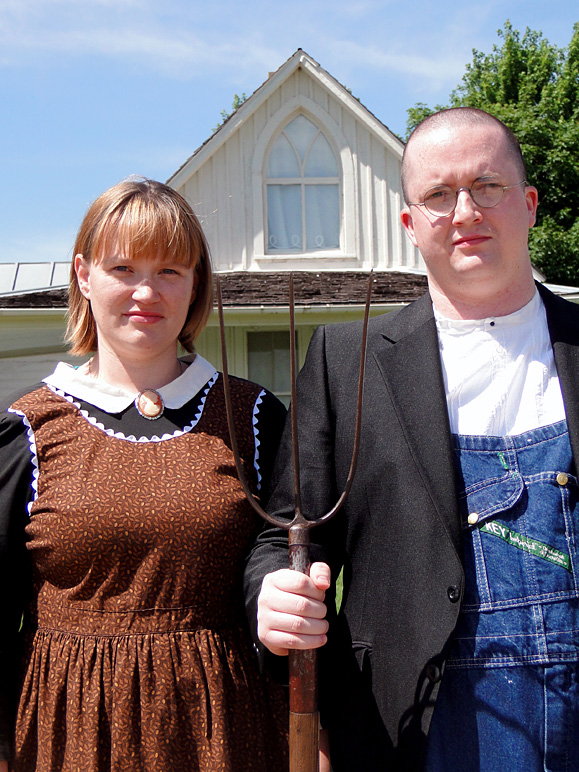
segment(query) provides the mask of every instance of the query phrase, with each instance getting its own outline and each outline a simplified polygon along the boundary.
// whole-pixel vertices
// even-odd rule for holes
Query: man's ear
[[[536,220],[536,216],[538,203],[538,193],[537,189],[533,186],[527,186],[525,189],[525,196],[527,207],[529,214],[529,227],[531,227],[535,224]]]
[[[413,244],[417,247],[418,245],[415,237],[413,221],[412,214],[410,208],[407,207],[402,210],[400,215],[402,224],[406,232]]]
[[[86,299],[90,301],[90,275],[89,264],[84,258],[82,254],[77,254],[74,259],[74,268],[77,278],[78,285],[81,292]]]

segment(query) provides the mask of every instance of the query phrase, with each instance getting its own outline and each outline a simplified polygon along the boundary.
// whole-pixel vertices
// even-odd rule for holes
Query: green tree
[[[498,34],[502,41],[500,45],[495,44],[490,55],[473,50],[473,60],[467,67],[461,83],[450,94],[448,107],[469,106],[483,109],[496,116],[512,129],[519,139],[527,166],[529,182],[539,189],[540,201],[537,223],[530,233],[531,258],[534,264],[552,282],[579,285],[579,22],[574,25],[572,37],[568,47],[561,49],[551,44],[538,32],[527,29],[522,37],[508,21]],[[421,119],[441,108],[420,103],[408,110],[407,136]]]

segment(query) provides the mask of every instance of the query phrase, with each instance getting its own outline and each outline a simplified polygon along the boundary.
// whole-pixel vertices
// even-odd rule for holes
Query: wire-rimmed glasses
[[[467,191],[476,205],[485,208],[494,208],[501,202],[505,191],[528,183],[525,179],[513,185],[503,186],[496,177],[481,177],[473,182],[470,188],[464,187],[455,190],[449,186],[441,185],[433,187],[425,193],[423,202],[415,203],[409,203],[408,206],[424,206],[429,213],[438,217],[448,216],[454,212],[460,191]]]

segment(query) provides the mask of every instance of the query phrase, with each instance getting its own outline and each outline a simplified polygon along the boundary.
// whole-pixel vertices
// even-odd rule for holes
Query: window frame
[[[260,135],[255,147],[252,167],[254,227],[254,258],[261,263],[279,264],[284,261],[298,261],[306,258],[314,268],[316,263],[322,268],[327,257],[343,263],[349,263],[353,268],[357,263],[358,215],[354,181],[354,160],[348,142],[340,127],[331,116],[310,99],[300,96],[289,100],[269,119]],[[267,167],[274,142],[289,123],[299,115],[303,114],[323,135],[328,142],[336,160],[339,172],[338,191],[340,206],[340,247],[311,250],[302,249],[268,250],[267,200]],[[336,178],[313,178],[307,178],[309,184],[320,180],[323,184]],[[284,178],[284,184],[289,184],[291,178]],[[302,217],[302,229],[306,223]]]
[[[336,250],[341,252],[343,212],[342,179],[340,159],[328,138],[321,127],[302,112],[298,112],[295,116],[292,116],[274,136],[264,160],[264,206],[266,210],[264,224],[266,228],[265,241],[265,252],[273,256],[305,253],[314,254]],[[301,201],[301,235],[302,247],[279,249],[272,248],[269,243],[269,213],[268,209],[269,195],[269,186],[299,186]],[[306,201],[307,197],[306,188],[321,185],[326,185],[338,188],[338,214],[339,228],[338,245],[333,247],[307,248],[307,208]],[[283,135],[295,153],[297,162],[302,172],[301,177],[271,177],[266,174],[278,139]],[[305,174],[312,150],[320,134],[326,140],[335,160],[338,176],[313,177]],[[299,152],[291,138],[285,130],[300,116],[309,122],[316,130],[310,142],[303,161],[299,156]]]

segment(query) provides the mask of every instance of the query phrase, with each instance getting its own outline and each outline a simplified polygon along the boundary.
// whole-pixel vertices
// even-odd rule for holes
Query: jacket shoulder
[[[407,305],[380,314],[370,318],[368,328],[368,335],[370,341],[374,336],[386,335],[395,339],[420,326],[433,318],[431,296],[427,293],[418,299]],[[363,318],[353,322],[349,322],[326,325],[322,328],[329,340],[339,342],[343,344],[351,340],[360,340],[361,332],[363,325]]]

